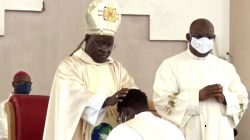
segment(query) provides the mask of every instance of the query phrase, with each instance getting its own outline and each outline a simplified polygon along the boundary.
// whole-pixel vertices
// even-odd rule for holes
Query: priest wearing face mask
[[[23,71],[20,71],[16,73],[13,78],[12,85],[14,91],[10,94],[10,96],[16,94],[29,95],[29,94],[31,90],[31,84],[32,86],[31,78],[29,74]],[[6,140],[8,139],[7,122],[7,115],[4,109],[4,104],[9,100],[7,99],[1,103],[0,110],[0,140]]]
[[[241,82],[240,78],[233,65],[211,54],[214,44],[215,35],[212,23],[206,19],[197,19],[191,23],[189,33],[186,34],[186,38],[188,43],[188,49],[183,52],[165,60],[163,62],[157,70],[154,85],[154,92],[153,99],[156,110],[163,118],[172,122],[178,126],[182,131],[186,139],[187,140],[233,140],[234,138],[233,128],[237,126],[243,115],[248,105],[248,96],[246,88]]]

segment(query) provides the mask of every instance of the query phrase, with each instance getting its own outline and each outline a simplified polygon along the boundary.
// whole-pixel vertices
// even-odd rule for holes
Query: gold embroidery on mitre
[[[119,16],[115,8],[107,6],[104,7],[103,16],[104,20],[111,22],[116,22],[117,21]]]

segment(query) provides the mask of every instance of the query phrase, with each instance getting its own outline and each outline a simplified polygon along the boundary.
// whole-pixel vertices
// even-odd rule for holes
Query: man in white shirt
[[[181,131],[173,124],[167,121],[153,115],[148,109],[148,104],[146,94],[141,91],[137,89],[130,89],[127,95],[123,98],[122,102],[119,102],[117,106],[119,114],[119,116],[118,121],[123,122],[112,130],[109,134],[107,138],[107,140],[185,140],[183,135]]]
[[[154,84],[154,92],[153,99],[156,110],[163,118],[170,121],[179,127],[184,133],[186,140],[233,140],[234,138],[233,128],[237,126],[243,115],[248,105],[248,94],[246,88],[241,82],[240,78],[233,65],[226,61],[219,58],[211,53],[214,44],[215,34],[213,25],[209,20],[201,18],[192,22],[189,31],[186,36],[189,45],[187,50],[163,61],[157,71]]]

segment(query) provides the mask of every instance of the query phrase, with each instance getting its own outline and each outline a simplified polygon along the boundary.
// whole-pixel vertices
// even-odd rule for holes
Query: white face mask
[[[198,39],[194,37],[192,37],[191,43],[190,43],[194,49],[198,51],[198,52],[203,54],[208,52],[213,48],[214,44],[214,39],[208,39],[207,37],[203,37]]]

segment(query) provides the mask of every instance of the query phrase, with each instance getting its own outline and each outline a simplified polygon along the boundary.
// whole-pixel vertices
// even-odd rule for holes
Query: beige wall
[[[50,89],[52,84],[53,76],[57,66],[61,60],[69,54],[83,37],[83,17],[84,5],[83,1],[77,0],[79,1],[56,0],[50,1],[51,0],[45,2],[45,12],[40,13],[32,12],[27,12],[7,11],[5,14],[5,36],[0,38],[0,77],[2,78],[0,86],[0,100],[7,97],[12,90],[11,83],[14,73],[20,70],[24,70],[30,73],[33,83],[33,88],[32,92],[35,94],[49,94]]]
[[[49,0],[45,2],[46,11],[41,13],[31,12],[24,12],[8,11],[5,15],[5,36],[0,38],[0,75],[1,79],[0,86],[0,101],[4,100],[12,90],[11,86],[12,76],[19,70],[23,70],[27,71],[31,74],[33,83],[32,94],[40,94],[49,95],[50,90],[57,65],[72,51],[83,38],[85,33],[84,28],[85,24],[84,13],[90,0],[76,0],[72,1],[66,0]],[[149,41],[149,20],[147,16],[123,16],[122,22],[116,37],[116,47],[112,55],[116,59],[122,62],[131,74],[140,88],[146,92],[151,99],[152,94],[152,88],[155,72],[159,65],[164,59],[184,50],[186,46],[185,42],[171,41]],[[250,67],[247,62],[249,58],[250,49],[248,39],[250,36],[250,17],[247,15],[250,11],[247,6],[250,5],[250,1],[246,0],[237,1],[231,1],[231,41],[230,52],[232,56],[232,61],[235,65],[237,70],[242,78],[243,83],[250,89],[250,78],[248,74]],[[248,131],[250,127],[247,122],[250,117],[248,110],[238,128],[239,132],[238,140],[249,140],[250,134]]]
[[[84,38],[85,32],[85,22],[84,15],[88,4],[91,0],[76,0],[72,1],[64,0],[55,0],[51,1],[45,1],[45,12],[40,13],[32,12],[27,12],[7,11],[5,14],[5,36],[0,38],[0,75],[1,79],[0,86],[0,101],[8,97],[12,90],[11,83],[13,75],[20,70],[28,71],[31,75],[33,84],[32,94],[43,94],[48,95],[50,91],[55,71],[58,64],[68,55],[74,50],[80,41]],[[116,59],[122,62],[134,78],[139,87],[147,93],[150,99],[153,91],[152,88],[155,72],[162,60],[184,50],[186,46],[186,42],[166,41],[149,41],[149,16],[123,16],[121,25],[116,36],[116,47],[112,55]]]
[[[250,1],[248,0],[233,0],[231,1],[230,26],[230,52],[232,56],[232,63],[235,65],[236,69],[240,75],[243,83],[245,84],[249,92],[250,88],[250,73],[249,75],[250,69],[249,61],[250,57],[250,47],[249,43],[250,33],[250,15],[249,17],[250,10],[249,5],[250,7]],[[250,115],[250,110],[248,109],[242,119],[237,129],[239,130],[239,135],[237,136],[237,140],[249,140],[250,138],[250,132],[249,134],[250,127],[249,123]]]

